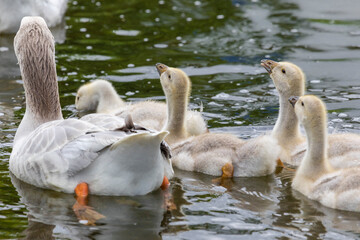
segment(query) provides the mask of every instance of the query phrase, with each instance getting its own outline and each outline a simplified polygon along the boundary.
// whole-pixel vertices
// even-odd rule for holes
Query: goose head
[[[277,62],[272,60],[266,59],[261,60],[261,64],[270,75],[270,76],[273,81],[275,86],[279,92],[280,95],[284,95],[287,97],[294,96],[301,96],[304,94],[305,84],[305,76],[303,72],[299,67],[292,63],[288,62]]]
[[[322,100],[315,96],[311,95],[307,95],[300,97],[290,97],[289,102],[293,105],[295,109],[295,113],[298,119],[307,131],[309,130],[316,131],[326,125],[327,118],[326,115],[326,109],[325,105]]]
[[[75,101],[75,105],[77,110],[84,111],[96,111],[96,109],[98,105],[100,96],[99,95],[98,89],[94,86],[96,81],[98,81],[102,81],[100,80],[93,81],[95,82],[85,84],[83,85],[78,89]]]
[[[29,55],[29,52],[33,53],[39,49],[43,49],[47,55],[55,55],[55,49],[54,38],[47,25],[44,19],[40,17],[24,17],[21,22],[20,27],[14,39],[14,47],[15,53],[19,61],[23,60],[25,56]],[[19,63],[20,67],[21,65],[20,61]],[[28,51],[23,50],[27,49]],[[40,53],[37,54],[40,55]]]
[[[103,113],[110,111],[110,108],[113,109],[124,106],[125,104],[118,95],[116,91],[110,82],[105,80],[98,79],[90,83],[84,84],[78,89],[75,101],[75,105],[77,110],[82,111],[95,111]]]
[[[190,93],[191,87],[191,82],[188,76],[181,69],[169,67],[164,64],[160,63],[159,63],[155,65],[160,76],[160,81],[164,92],[166,96],[170,98],[174,97],[179,96],[179,95],[188,97]]]

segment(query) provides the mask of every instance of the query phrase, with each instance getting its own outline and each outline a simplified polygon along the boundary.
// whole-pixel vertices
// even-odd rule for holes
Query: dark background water
[[[150,0],[106,1],[70,0],[63,24],[52,30],[57,41],[56,50],[57,68],[62,108],[65,117],[78,117],[74,105],[74,97],[79,86],[85,82],[98,78],[111,80],[119,93],[125,100],[165,99],[160,84],[154,65],[159,62],[182,69],[190,75],[193,85],[190,108],[198,109],[202,103],[204,107],[204,115],[211,131],[227,131],[246,138],[258,135],[270,129],[276,120],[278,109],[278,97],[270,78],[258,63],[263,58],[293,62],[301,67],[307,75],[307,92],[321,97],[326,103],[329,110],[329,126],[331,130],[357,132],[360,127],[360,2],[356,0],[297,1],[293,0],[220,0],[197,1],[179,0]],[[220,183],[214,183],[213,178],[202,174],[177,171],[170,190],[137,197],[103,197],[91,196],[89,204],[107,217],[94,226],[85,226],[79,223],[71,209],[75,197],[70,195],[37,189],[17,181],[8,171],[8,161],[15,132],[24,112],[24,95],[19,69],[12,45],[14,35],[0,35],[0,176],[0,238],[33,238],[86,239],[226,239],[253,238],[286,239],[290,238],[307,239],[347,239],[360,237],[360,214],[329,209],[307,199],[290,188],[292,172],[288,171],[261,178],[238,178]],[[164,200],[172,195],[176,209],[164,211]]]

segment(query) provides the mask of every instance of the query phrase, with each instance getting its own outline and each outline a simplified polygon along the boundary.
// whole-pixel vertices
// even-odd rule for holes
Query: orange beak
[[[167,65],[161,63],[157,63],[156,66],[156,68],[160,76],[161,76],[161,74],[165,72],[168,68],[168,66],[165,66]]]
[[[263,66],[268,73],[271,74],[273,69],[278,65],[278,62],[268,59],[265,59],[261,60],[261,66]]]

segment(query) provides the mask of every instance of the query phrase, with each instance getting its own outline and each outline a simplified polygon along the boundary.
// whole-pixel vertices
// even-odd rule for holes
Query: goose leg
[[[172,193],[169,191],[165,191],[164,194],[164,201],[163,208],[167,211],[172,211],[177,209],[177,207],[175,203],[174,204],[174,199]]]
[[[167,189],[169,188],[170,184],[170,183],[167,177],[165,175],[161,186],[160,187],[163,191],[164,189],[164,202],[163,207],[168,211],[176,210],[177,208],[175,204],[174,203],[173,197],[171,193]]]
[[[231,162],[227,162],[221,169],[222,169],[222,176],[218,178],[213,179],[212,181],[213,183],[224,187],[228,189],[229,191],[232,187],[233,183],[233,179],[232,179],[234,171],[234,168]]]
[[[222,168],[222,173],[223,171],[222,178],[231,178],[233,177],[234,169],[234,168],[231,162],[229,162],[225,164]]]
[[[165,175],[161,186],[159,187],[163,190],[166,190],[168,187],[169,189],[170,183],[167,177]]]
[[[88,184],[84,182],[82,182],[78,184],[75,189],[75,193],[78,198],[87,198],[87,197],[89,193],[89,191]]]
[[[282,172],[282,169],[286,169],[290,171],[294,171],[296,170],[285,166],[283,162],[279,159],[277,161],[276,171],[275,169],[275,174],[278,174]]]
[[[73,210],[75,214],[80,221],[85,221],[83,222],[87,225],[95,225],[95,222],[100,219],[105,217],[105,216],[97,212],[91,207],[87,205],[88,203],[88,199],[87,197],[89,192],[89,188],[87,183],[82,182],[77,185],[75,189],[76,198],[76,202],[73,206]]]

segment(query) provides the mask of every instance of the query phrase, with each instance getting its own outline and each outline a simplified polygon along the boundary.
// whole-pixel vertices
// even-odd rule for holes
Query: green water
[[[103,78],[111,81],[120,95],[129,102],[150,99],[165,100],[155,67],[158,62],[183,69],[191,78],[193,84],[190,107],[198,110],[203,103],[205,117],[212,132],[229,132],[245,138],[256,136],[271,129],[276,120],[278,109],[278,97],[270,78],[259,63],[262,58],[291,61],[302,67],[307,76],[307,92],[321,97],[326,103],[329,110],[329,130],[358,132],[360,125],[360,31],[359,2],[355,0],[337,1],[254,0],[212,1],[165,0],[91,1],[70,1],[63,24],[52,30],[57,41],[56,50],[57,69],[62,107],[65,117],[78,117],[74,104],[76,91],[81,84],[97,78]],[[59,239],[236,239],[244,238],[265,239],[342,239],[359,238],[360,214],[328,209],[290,189],[292,171],[261,178],[238,178],[224,182],[220,185],[213,183],[213,178],[205,175],[178,171],[169,193],[160,192],[138,197],[90,197],[89,204],[106,217],[95,226],[87,226],[80,224],[72,211],[74,196],[41,190],[19,182],[9,174],[8,165],[14,134],[24,112],[24,94],[19,70],[12,45],[14,35],[0,35],[0,176],[0,238],[48,239],[52,236]],[[164,211],[164,198],[172,196],[176,209]]]

